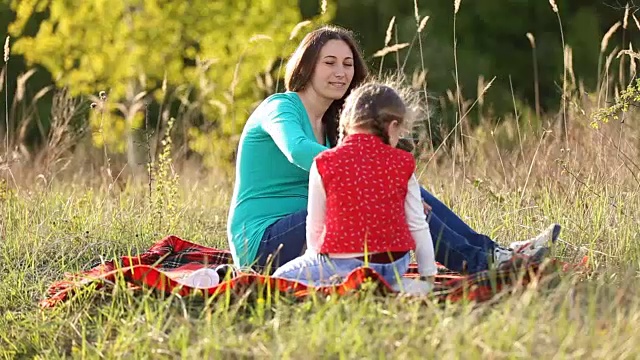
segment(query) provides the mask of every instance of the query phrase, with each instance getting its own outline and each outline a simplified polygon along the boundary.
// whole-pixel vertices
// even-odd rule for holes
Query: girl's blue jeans
[[[272,276],[297,281],[309,285],[318,286],[340,284],[348,274],[355,269],[365,265],[364,261],[354,258],[337,259],[317,254],[306,252],[305,254],[290,261],[275,270]],[[394,262],[381,264],[375,263],[368,263],[368,267],[372,269],[384,278],[391,287],[399,282],[403,275],[407,272],[410,262],[410,253],[407,254]]]

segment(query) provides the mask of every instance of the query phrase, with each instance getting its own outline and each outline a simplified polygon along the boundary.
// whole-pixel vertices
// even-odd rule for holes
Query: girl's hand
[[[423,199],[422,202],[424,210],[425,215],[427,215],[431,212],[432,208],[431,206],[427,204]]]

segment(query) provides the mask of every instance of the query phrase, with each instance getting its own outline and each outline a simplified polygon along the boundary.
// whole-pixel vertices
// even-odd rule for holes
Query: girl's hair
[[[323,116],[322,120],[331,148],[337,144],[338,136],[338,118],[344,103],[344,99],[350,94],[351,90],[358,86],[365,80],[368,75],[367,65],[363,58],[361,51],[351,32],[343,28],[332,26],[325,26],[309,33],[305,36],[287,63],[285,74],[285,86],[288,91],[301,91],[308,85],[313,75],[319,56],[321,50],[325,44],[331,40],[342,40],[349,46],[353,54],[354,74],[350,84],[343,98],[332,103]]]
[[[349,134],[354,128],[365,129],[380,137],[387,144],[389,144],[389,136],[387,130],[388,124],[395,120],[404,125],[411,121],[412,110],[407,105],[400,94],[391,86],[379,83],[367,83],[353,90],[346,100],[339,124],[339,134],[340,140]]]

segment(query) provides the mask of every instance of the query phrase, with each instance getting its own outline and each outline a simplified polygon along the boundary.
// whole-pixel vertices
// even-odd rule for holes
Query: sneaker
[[[509,247],[516,253],[525,255],[530,256],[534,255],[538,250],[542,248],[547,247],[549,243],[555,243],[558,237],[562,227],[558,224],[552,224],[550,226],[535,237],[527,240],[512,242]]]
[[[496,246],[494,250],[494,258],[493,260],[494,266],[498,268],[503,264],[509,261],[513,258],[514,253],[512,249],[505,248],[500,246]]]

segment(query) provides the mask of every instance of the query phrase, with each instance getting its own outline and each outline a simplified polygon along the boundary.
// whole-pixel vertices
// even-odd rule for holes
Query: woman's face
[[[353,54],[347,43],[341,40],[329,40],[323,47],[320,52],[311,81],[311,86],[316,94],[324,98],[334,100],[339,100],[344,96],[350,85],[354,74],[354,63]]]

